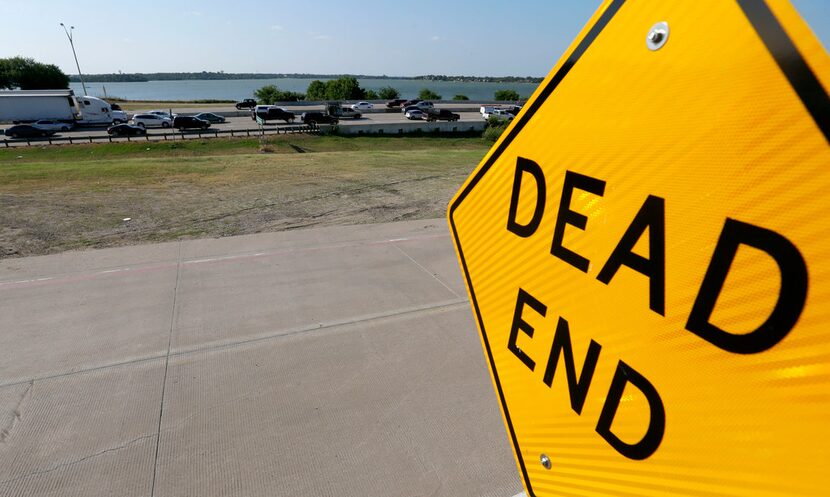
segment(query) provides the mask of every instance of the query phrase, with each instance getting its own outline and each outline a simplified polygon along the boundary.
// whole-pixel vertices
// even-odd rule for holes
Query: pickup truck
[[[252,99],[243,99],[243,100],[235,104],[236,109],[238,110],[242,110],[244,108],[254,109],[257,105],[256,100]]]
[[[256,120],[256,117],[259,117],[265,121],[274,120],[282,120],[289,124],[295,120],[295,114],[282,108],[274,106],[264,105],[256,105],[251,114],[252,120]]]
[[[511,113],[506,110],[502,109],[494,109],[491,111],[482,113],[482,117],[486,120],[489,120],[492,116],[492,118],[496,118],[500,121],[509,121],[513,120],[515,116]]]
[[[306,124],[314,125],[321,124],[337,124],[339,121],[337,117],[332,115],[321,113],[323,112],[304,112],[301,116],[301,121]]]
[[[429,109],[425,114],[424,118],[429,122],[438,121],[436,120],[457,121],[460,119],[460,115],[452,112],[446,109]]]

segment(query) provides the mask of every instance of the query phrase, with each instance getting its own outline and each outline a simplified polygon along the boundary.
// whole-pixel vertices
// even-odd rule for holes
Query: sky
[[[75,26],[73,39],[83,73],[223,71],[227,72],[353,74],[407,76],[430,74],[495,76],[545,76],[598,7],[602,0],[431,0],[409,1],[383,0],[337,0],[287,1],[144,0],[135,2],[72,0],[0,0],[0,58],[21,55],[58,66],[69,75],[77,73],[70,46],[60,23]],[[830,46],[830,0],[793,0],[796,7],[826,47]]]

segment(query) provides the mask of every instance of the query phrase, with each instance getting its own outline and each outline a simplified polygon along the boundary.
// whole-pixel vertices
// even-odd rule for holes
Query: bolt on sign
[[[612,0],[603,5],[450,203],[448,217],[492,378],[518,466],[529,496],[652,496],[679,495],[816,496],[830,493],[830,136],[830,58],[790,4],[782,0],[700,0],[696,1]]]

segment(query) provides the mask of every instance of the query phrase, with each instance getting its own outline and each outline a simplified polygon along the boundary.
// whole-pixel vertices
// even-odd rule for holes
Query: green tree
[[[368,89],[366,90],[365,91],[365,97],[363,97],[367,100],[379,100],[381,99],[378,94],[374,90]]]
[[[69,87],[69,77],[55,65],[39,63],[30,58],[14,57],[10,58],[0,59],[0,88],[14,89],[18,87],[23,90],[36,89],[64,89]]]
[[[441,100],[442,96],[427,88],[423,88],[419,91],[418,98],[422,100]]]
[[[272,105],[278,102],[296,101],[304,99],[305,95],[299,93],[279,90],[277,86],[273,85],[266,85],[255,91],[254,94],[260,104]]]
[[[398,90],[390,86],[387,86],[380,88],[378,94],[381,99],[388,100],[392,100],[400,98],[400,94]]]
[[[326,85],[323,81],[317,80],[313,80],[309,85],[307,89],[306,96],[307,100],[317,101],[321,101],[326,99]]]
[[[517,101],[521,99],[520,95],[516,91],[512,90],[497,90],[494,95],[495,100],[500,101]]]
[[[356,78],[351,76],[343,76],[336,79],[326,82],[326,99],[331,100],[360,100],[365,98],[365,91],[360,87]]]
[[[453,97],[453,100],[458,101],[465,101],[469,100],[469,97],[465,95],[461,94],[458,94]]]

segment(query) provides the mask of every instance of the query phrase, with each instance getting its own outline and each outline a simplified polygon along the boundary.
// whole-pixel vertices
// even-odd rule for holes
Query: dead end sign
[[[713,0],[690,2],[612,0],[603,5],[451,202],[448,216],[492,378],[520,472],[528,495],[826,495],[830,484],[830,104],[830,58],[790,4],[782,0]]]

